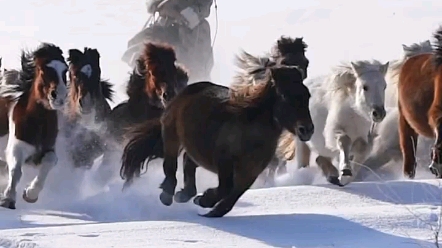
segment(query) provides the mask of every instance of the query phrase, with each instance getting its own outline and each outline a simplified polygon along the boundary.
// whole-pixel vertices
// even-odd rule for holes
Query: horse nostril
[[[52,91],[51,93],[51,97],[54,99],[56,99],[57,95],[56,91]]]
[[[385,117],[386,113],[384,108],[380,107],[375,107],[372,112],[372,116],[375,121],[377,120],[381,120]]]
[[[301,135],[305,135],[307,132],[307,128],[304,126],[299,126],[298,129],[299,134]]]

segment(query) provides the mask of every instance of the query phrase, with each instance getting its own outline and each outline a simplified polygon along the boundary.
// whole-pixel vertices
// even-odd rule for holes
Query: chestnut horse
[[[285,128],[304,141],[308,141],[314,132],[314,128],[308,107],[310,95],[308,88],[303,84],[303,70],[294,66],[278,65],[267,58],[257,59],[259,65],[249,68],[250,75],[261,73],[260,80],[253,84],[236,83],[230,88],[208,82],[199,82],[189,85],[170,102],[161,118],[148,121],[133,131],[135,136],[129,141],[124,150],[120,174],[126,181],[125,185],[130,185],[134,177],[139,175],[146,159],[150,160],[155,157],[158,143],[164,143],[164,158],[163,167],[166,177],[161,185],[162,191],[160,199],[164,205],[172,205],[176,184],[177,158],[181,149],[185,149],[188,161],[184,165],[184,189],[175,195],[175,201],[186,202],[196,195],[195,176],[195,167],[200,166],[218,175],[219,187],[206,190],[204,194],[195,198],[193,202],[202,207],[213,208],[205,217],[222,217],[230,211],[241,196],[254,182],[267,166],[275,153],[280,135]],[[148,148],[142,153],[136,153],[139,147]]]
[[[88,168],[92,167],[94,160],[104,152],[104,141],[101,139],[100,134],[102,127],[111,110],[108,101],[111,101],[114,93],[112,86],[109,82],[101,78],[100,55],[97,50],[85,47],[83,52],[77,49],[73,49],[69,50],[69,92],[67,106],[65,113],[67,117],[66,128],[64,134],[69,140],[68,144],[73,144],[68,147],[68,152],[72,157],[75,167],[84,167]]]
[[[161,115],[168,102],[175,96],[177,92],[183,89],[188,84],[188,75],[184,67],[177,63],[174,49],[169,44],[148,42],[145,46],[143,52],[137,60],[137,64],[130,76],[126,91],[129,99],[121,103],[111,110],[106,123],[105,137],[107,142],[102,162],[99,166],[98,171],[94,180],[98,185],[102,186],[108,183],[116,173],[116,168],[114,169],[112,165],[118,165],[114,162],[120,161],[122,149],[125,140],[126,130],[131,127],[146,120],[157,118]]]
[[[417,55],[408,59],[404,64],[399,76],[398,91],[399,123],[399,134],[400,146],[403,158],[403,173],[410,178],[414,178],[416,167],[416,158],[415,154],[418,135],[430,138],[435,138],[435,142],[432,149],[431,162],[428,169],[439,178],[442,178],[442,164],[440,160],[442,156],[442,90],[442,26],[433,34],[436,41],[433,53]]]
[[[5,150],[9,173],[9,179],[3,196],[0,200],[0,207],[15,209],[16,197],[16,188],[22,175],[22,164],[33,164],[40,167],[37,175],[23,193],[23,199],[30,204],[36,202],[50,171],[57,163],[57,157],[55,151],[55,145],[58,134],[58,118],[57,110],[63,110],[67,95],[66,75],[68,68],[60,48],[52,44],[43,43],[38,49],[31,53],[23,51],[21,57],[21,69],[18,74],[18,78],[13,82],[0,84],[0,112],[1,116],[0,129],[0,137],[9,134],[7,146]],[[14,72],[9,70],[4,73]]]

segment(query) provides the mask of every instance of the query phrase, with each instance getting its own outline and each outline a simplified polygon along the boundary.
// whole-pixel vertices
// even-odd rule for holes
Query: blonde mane
[[[348,98],[354,90],[357,77],[354,71],[350,62],[342,62],[341,64],[336,66],[332,68],[332,72],[326,80],[325,85],[328,94],[337,95],[342,101]],[[379,71],[379,68],[383,65],[380,61],[376,60],[357,60],[352,62],[356,68],[357,67],[361,74],[366,74],[364,73]]]
[[[235,105],[245,107],[247,107],[255,104],[267,94],[267,90],[271,87],[270,80],[271,82],[271,77],[269,68],[277,64],[268,57],[256,57],[242,50],[235,58],[236,65],[240,69],[234,77],[233,82],[230,87],[230,102]]]

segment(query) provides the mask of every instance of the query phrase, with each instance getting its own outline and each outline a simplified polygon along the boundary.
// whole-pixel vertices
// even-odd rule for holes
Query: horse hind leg
[[[234,172],[235,164],[232,160],[220,159],[218,166],[218,179],[219,183],[217,188],[210,188],[206,190],[203,194],[194,198],[194,203],[199,206],[205,208],[211,208],[215,206],[219,201],[229,194],[234,186]]]
[[[38,199],[39,194],[43,188],[50,171],[56,165],[58,160],[54,150],[45,152],[41,160],[39,171],[37,175],[33,180],[28,187],[26,187],[23,193],[23,198],[26,202],[31,203],[35,203]]]
[[[183,168],[184,184],[184,188],[176,193],[174,197],[174,201],[177,202],[181,203],[188,202],[192,197],[196,196],[197,192],[196,185],[196,168],[199,166],[186,154],[188,153],[184,153],[183,158]]]
[[[160,195],[160,200],[164,205],[169,206],[172,204],[176,186],[177,184],[176,174],[177,170],[177,161],[180,150],[180,144],[179,137],[177,133],[176,125],[167,125],[162,127],[162,135],[164,152],[163,169],[165,176],[165,178],[159,187],[162,189],[162,193]]]

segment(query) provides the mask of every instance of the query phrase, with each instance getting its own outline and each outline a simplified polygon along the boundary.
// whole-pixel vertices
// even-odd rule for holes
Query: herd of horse
[[[45,42],[32,52],[22,51],[20,69],[5,69],[1,71],[0,94],[0,137],[8,136],[3,160],[0,165],[8,175],[8,181],[0,201],[0,207],[16,209],[16,189],[22,175],[22,165],[35,165],[39,169],[37,175],[23,191],[22,198],[29,203],[36,202],[52,169],[57,163],[56,142],[61,137],[71,140],[65,148],[74,167],[92,167],[96,159],[103,156],[94,180],[102,186],[111,182],[118,170],[113,164],[121,160],[120,175],[125,181],[123,188],[129,187],[151,161],[158,158],[163,159],[164,180],[161,185],[160,201],[168,206],[175,202],[188,202],[191,198],[199,206],[212,209],[204,217],[221,217],[228,213],[242,195],[267,168],[269,181],[278,173],[286,173],[286,162],[295,158],[299,168],[309,166],[312,151],[317,154],[315,161],[329,182],[342,187],[352,182],[367,179],[369,169],[376,171],[391,160],[403,160],[403,174],[412,179],[416,172],[416,153],[418,135],[435,144],[424,143],[425,148],[431,148],[429,169],[438,179],[442,177],[442,117],[442,26],[434,34],[434,47],[429,40],[403,47],[403,58],[383,63],[377,60],[361,60],[343,63],[334,67],[329,74],[308,79],[309,60],[305,55],[308,45],[300,38],[280,37],[267,55],[257,56],[241,51],[236,60],[239,70],[229,88],[206,81],[189,83],[189,75],[184,65],[178,63],[173,47],[165,43],[147,42],[130,75],[126,91],[128,99],[112,109],[109,104],[115,94],[112,84],[102,78],[99,51],[89,48],[69,50],[66,60],[60,47]],[[218,187],[208,189],[198,197],[195,179],[198,166],[218,175]],[[184,188],[176,193],[178,158],[183,150]]]

